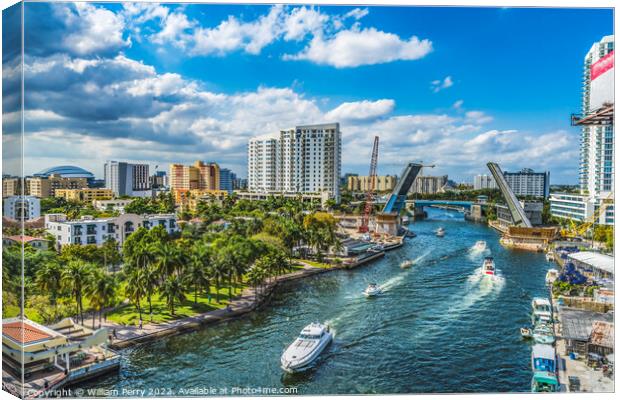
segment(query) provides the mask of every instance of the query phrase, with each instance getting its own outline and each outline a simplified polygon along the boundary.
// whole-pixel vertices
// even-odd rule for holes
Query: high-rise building
[[[220,190],[220,169],[218,163],[206,163],[202,161],[197,161],[192,165],[170,164],[169,182],[171,190],[180,190],[184,191],[197,189],[202,190]]]
[[[580,195],[565,193],[555,193],[551,195],[551,212],[553,216],[584,221],[589,220],[597,216],[597,223],[608,225],[614,225],[614,206],[613,202],[614,194],[614,129],[613,124],[602,124],[594,125],[582,124],[581,131],[579,177]],[[590,50],[585,54],[583,72],[582,115],[586,117],[613,103],[614,98],[614,35],[602,37],[602,40],[593,44]],[[601,207],[605,208],[604,213]]]
[[[339,182],[341,163],[341,135],[338,123],[298,126],[292,129],[282,130],[277,137],[255,138],[250,140],[248,148],[248,168],[249,190],[253,192],[308,193],[328,193],[330,197],[339,200]]]
[[[488,175],[484,174],[485,175],[476,175],[474,178],[474,190],[489,189],[496,189],[497,187],[495,180],[492,175]]]
[[[512,191],[518,196],[530,196],[547,198],[549,195],[549,182],[550,172],[535,172],[531,169],[525,168],[518,172],[503,172],[505,178]]]
[[[448,182],[448,175],[440,176],[422,176],[418,175],[416,178],[409,191],[409,193],[434,194],[441,192],[444,187]]]
[[[156,171],[155,175],[150,176],[150,184],[152,188],[164,188],[168,186],[168,184],[167,175],[165,171]]]
[[[113,161],[107,161],[104,165],[104,173],[105,187],[112,190],[115,196],[134,195],[134,192],[142,192],[150,189],[149,168],[149,164],[134,164],[125,162]]]
[[[237,178],[236,177],[235,175],[230,169],[226,168],[222,168],[221,170],[220,168],[220,190],[226,191],[230,194],[233,190],[233,180]]]

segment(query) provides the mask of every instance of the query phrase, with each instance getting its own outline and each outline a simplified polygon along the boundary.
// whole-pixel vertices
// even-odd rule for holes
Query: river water
[[[128,390],[145,389],[145,395],[187,395],[179,389],[209,388],[231,392],[236,388],[296,388],[298,394],[411,393],[464,392],[528,392],[530,382],[530,345],[521,339],[518,328],[528,324],[531,297],[546,294],[544,278],[548,266],[544,254],[507,250],[498,244],[499,235],[486,226],[465,221],[460,213],[429,208],[429,219],[410,225],[418,236],[408,240],[403,248],[388,253],[383,259],[351,271],[335,271],[288,284],[279,290],[268,307],[245,318],[125,350],[120,372],[83,384],[80,388],[110,390],[104,394],[132,395]],[[284,373],[279,366],[280,355],[305,325],[314,321],[328,322],[335,332],[335,339],[310,370],[294,375]],[[485,255],[493,255],[501,277],[495,281],[478,278],[477,271]],[[368,282],[378,282],[385,290],[380,297],[368,299],[361,294]],[[489,249],[483,254],[470,250],[477,240],[486,240]],[[407,258],[415,261],[413,267],[404,271],[398,265]],[[447,230],[444,238],[435,237],[434,230],[441,226]]]

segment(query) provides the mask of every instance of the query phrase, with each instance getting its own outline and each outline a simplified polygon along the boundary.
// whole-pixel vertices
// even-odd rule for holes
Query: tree
[[[128,298],[136,307],[138,311],[139,315],[139,320],[142,321],[142,317],[141,300],[146,296],[146,291],[144,285],[144,270],[140,268],[133,268],[129,273],[127,280],[127,285],[125,288],[125,294]]]
[[[207,274],[210,260],[209,248],[204,243],[198,242],[192,246],[191,256],[186,276],[186,282],[194,287],[194,302],[196,305],[197,301],[198,291],[202,288],[206,288],[208,290],[210,283],[208,274]]]
[[[73,260],[68,263],[66,267],[62,272],[62,276],[61,281],[63,286],[70,291],[76,302],[78,312],[80,316],[81,323],[84,324],[83,313],[83,296],[85,288],[90,284],[93,269],[92,265],[77,260]]]
[[[159,273],[153,265],[150,265],[142,269],[142,281],[145,295],[147,299],[149,307],[149,316],[151,323],[152,321],[153,312],[152,307],[152,296],[154,295],[159,283]]]
[[[101,247],[101,251],[103,258],[103,264],[106,268],[109,266],[116,266],[122,261],[122,257],[118,249],[118,244],[114,238],[110,237],[103,243]]]
[[[340,242],[336,235],[336,229],[337,223],[335,219],[331,214],[324,212],[315,212],[304,217],[303,226],[307,233],[307,238],[309,245],[315,249],[317,253],[317,258],[321,260],[324,252],[328,251],[331,246],[339,246]]]
[[[156,259],[156,265],[159,273],[163,280],[172,275],[179,269],[179,259],[180,257],[178,249],[174,243],[175,242],[166,242],[156,247],[151,245],[151,247]]]
[[[106,274],[100,269],[96,269],[93,274],[93,278],[88,288],[88,293],[90,297],[90,303],[93,308],[93,320],[92,327],[95,328],[95,310],[97,310],[99,314],[99,327],[101,324],[103,309],[111,303],[116,298],[117,283],[113,276]]]
[[[59,292],[61,288],[62,280],[63,270],[59,263],[55,261],[50,261],[50,262],[43,264],[36,273],[35,283],[40,290],[45,292],[49,292],[50,300],[51,304],[55,307],[57,306],[57,300]]]
[[[185,295],[184,288],[180,279],[178,276],[169,276],[166,280],[161,288],[161,295],[165,298],[167,306],[170,308],[171,315],[175,315],[175,301],[182,303],[186,299]]]

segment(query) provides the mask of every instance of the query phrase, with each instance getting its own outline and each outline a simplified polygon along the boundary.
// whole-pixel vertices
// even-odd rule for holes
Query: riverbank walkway
[[[155,323],[145,322],[141,328],[135,325],[123,325],[108,321],[102,323],[102,327],[107,327],[111,336],[110,347],[115,348],[123,348],[159,337],[171,335],[177,332],[194,329],[201,325],[214,323],[239,316],[255,309],[257,305],[257,294],[254,287],[246,287],[240,295],[232,299],[228,307],[211,311],[201,314],[163,323]],[[299,270],[269,279],[260,291],[262,295],[270,293],[277,284],[328,271],[338,267],[328,268],[318,268],[297,259],[297,262],[303,266]]]

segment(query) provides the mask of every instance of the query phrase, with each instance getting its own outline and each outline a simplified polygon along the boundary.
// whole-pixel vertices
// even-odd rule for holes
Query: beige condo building
[[[347,187],[349,191],[365,192],[370,190],[371,185],[372,181],[370,176],[348,176]],[[387,175],[385,176],[375,176],[376,182],[375,180],[374,190],[378,192],[385,192],[392,191],[396,184],[396,176]]]

